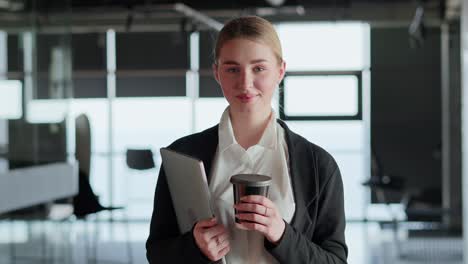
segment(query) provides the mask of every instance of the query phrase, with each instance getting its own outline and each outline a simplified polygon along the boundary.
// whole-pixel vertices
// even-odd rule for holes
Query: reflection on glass
[[[49,71],[49,98],[66,98],[70,88],[71,72],[71,61],[69,61],[71,58],[69,47],[53,46],[51,49]]]
[[[25,75],[26,120],[31,123],[55,123],[63,121],[67,113],[69,106],[69,100],[72,96],[71,68],[70,33],[66,33],[62,35],[42,36],[34,32],[23,35]],[[36,58],[34,50],[42,52]],[[41,69],[43,64],[48,65],[47,69]],[[38,69],[49,71],[47,72],[39,72]],[[47,42],[51,40],[53,44]]]
[[[22,42],[24,53],[25,94],[25,111],[27,123],[56,123],[64,120],[69,107],[69,100],[72,96],[72,69],[71,46],[70,40],[71,36],[71,32],[66,32],[58,34],[38,34],[33,27],[32,31],[22,34]]]
[[[285,91],[285,100],[284,109],[286,114],[290,116],[355,116],[358,112],[358,81],[356,76],[291,76],[286,78],[284,83]]]
[[[20,119],[22,116],[22,85],[20,81],[16,80],[0,80],[0,119]]]

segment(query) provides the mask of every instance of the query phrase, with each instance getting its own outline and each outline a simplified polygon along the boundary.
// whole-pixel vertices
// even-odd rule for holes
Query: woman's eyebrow
[[[258,59],[250,61],[251,64],[259,63],[263,62],[267,62],[267,60],[263,59]]]
[[[226,65],[239,65],[241,64],[235,61],[229,60],[227,61],[225,61],[221,64]],[[252,64],[266,62],[268,61],[264,59],[255,59],[253,60],[252,60],[248,63]]]
[[[225,61],[221,64],[226,65],[239,65],[241,64],[235,61],[233,61],[227,60],[229,61]]]

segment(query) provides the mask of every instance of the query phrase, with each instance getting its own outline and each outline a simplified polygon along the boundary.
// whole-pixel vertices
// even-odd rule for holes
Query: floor
[[[0,220],[0,264],[58,263],[62,264],[103,263],[146,263],[144,243],[147,237],[149,225],[147,221],[135,221],[127,223],[121,221],[111,222],[101,220],[97,221],[14,221]],[[377,223],[352,222],[347,224],[346,237],[349,248],[349,254],[348,263],[367,264],[391,264],[427,263],[462,264],[461,256],[462,242],[460,238],[414,238],[408,239],[404,231],[399,232],[397,241],[391,229],[381,229]],[[41,255],[48,258],[41,259]],[[92,246],[97,242],[97,247]]]

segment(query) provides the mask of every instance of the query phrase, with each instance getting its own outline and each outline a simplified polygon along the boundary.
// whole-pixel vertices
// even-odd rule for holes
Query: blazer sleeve
[[[146,255],[149,263],[198,263],[200,264],[211,263],[209,259],[203,254],[196,244],[193,235],[193,230],[180,235],[176,217],[165,174],[163,168],[161,167],[155,192],[153,212],[150,225],[150,232],[146,244]]]
[[[286,223],[285,231],[278,245],[274,245],[270,243],[265,239],[265,248],[281,263],[317,263],[340,264],[347,263],[347,248],[344,235],[345,225],[344,203],[343,186],[340,172],[334,160],[331,165],[328,169],[331,173],[320,193],[318,198],[318,211],[314,230],[298,230],[294,227]]]

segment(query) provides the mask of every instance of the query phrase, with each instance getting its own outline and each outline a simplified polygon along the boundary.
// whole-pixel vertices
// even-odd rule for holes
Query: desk
[[[0,214],[14,210],[73,196],[78,193],[78,163],[66,163],[62,162],[11,170],[4,172],[0,172]]]

